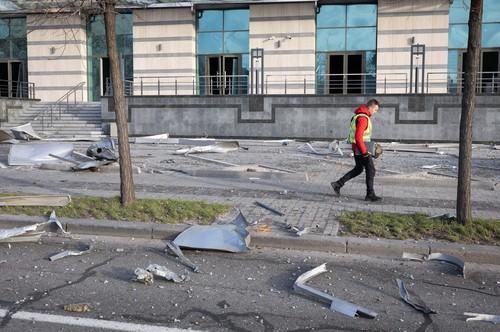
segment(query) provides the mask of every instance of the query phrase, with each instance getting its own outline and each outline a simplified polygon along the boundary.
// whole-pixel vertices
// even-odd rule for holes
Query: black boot
[[[369,193],[371,194],[367,194],[365,198],[365,201],[369,201],[374,202],[381,201],[382,199],[382,197],[377,196],[373,193]]]
[[[331,182],[331,185],[335,193],[335,194],[339,196],[340,194],[340,190],[342,186],[337,182]]]

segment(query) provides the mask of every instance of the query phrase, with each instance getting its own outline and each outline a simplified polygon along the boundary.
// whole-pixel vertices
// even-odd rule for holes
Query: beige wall
[[[86,41],[85,22],[79,16],[64,16],[52,17],[45,15],[27,15],[27,22],[28,33],[27,38],[28,66],[28,81],[35,83],[36,97],[44,101],[56,101],[69,90],[81,82],[87,82],[86,47]],[[86,85],[83,91],[83,101],[87,100]],[[82,101],[81,90],[78,94],[78,99]]]
[[[378,0],[377,52],[377,77],[379,84],[377,92],[382,93],[406,93],[403,87],[405,79],[409,80],[410,54],[410,37],[415,37],[415,43],[425,44],[426,48],[425,69],[427,73],[447,72],[448,56],[448,22],[449,0],[423,0],[419,1],[407,0]],[[429,92],[446,92],[446,74],[429,74]],[[381,84],[386,77],[388,82],[393,82],[393,85],[388,84],[386,88]]]
[[[314,3],[290,3],[286,4],[250,5],[250,17],[249,38],[250,48],[264,48],[264,73],[267,78],[268,86],[267,90],[269,94],[285,92],[285,74],[287,78],[287,93],[304,93],[304,78],[306,78],[306,93],[314,93],[315,89],[314,83],[315,65],[315,12]]]
[[[143,84],[142,94],[158,94],[158,78],[160,75],[160,95],[166,95],[176,94],[175,84],[177,80],[177,93],[181,95],[188,95],[193,94],[193,79],[196,73],[195,48],[195,18],[190,8],[169,9],[133,10],[134,61],[134,76],[135,94],[141,94],[141,76]]]

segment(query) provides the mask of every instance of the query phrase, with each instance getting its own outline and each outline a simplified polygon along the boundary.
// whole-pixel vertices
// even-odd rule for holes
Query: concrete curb
[[[456,256],[467,262],[474,263],[500,265],[500,246],[473,245],[439,242],[403,240],[379,240],[367,238],[345,237],[338,237],[308,234],[298,237],[289,233],[277,231],[270,233],[262,233],[251,231],[251,246],[287,249],[306,250],[350,254],[355,254],[391,258],[400,258],[403,252],[426,254],[439,252]],[[182,224],[156,224],[139,222],[84,219],[64,219],[60,222],[69,233],[80,234],[129,237],[151,239],[172,239],[190,225]],[[46,217],[37,217],[10,215],[0,215],[0,228],[10,228],[29,225],[46,221]]]

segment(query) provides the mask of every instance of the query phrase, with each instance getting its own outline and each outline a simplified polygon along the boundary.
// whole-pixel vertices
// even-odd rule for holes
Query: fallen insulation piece
[[[297,278],[293,286],[294,291],[301,294],[314,297],[319,300],[326,302],[330,304],[330,310],[338,312],[351,317],[361,316],[369,318],[375,318],[378,314],[371,310],[337,298],[306,285],[306,282],[319,275],[327,271],[325,263],[317,267],[304,273]]]
[[[172,242],[181,247],[197,249],[216,250],[231,252],[243,252],[247,250],[250,242],[250,237],[249,233],[246,229],[248,225],[247,221],[239,210],[235,218],[230,217],[229,220],[219,220],[210,225],[195,225],[188,228],[182,232]]]
[[[405,286],[403,281],[399,279],[396,279],[399,290],[400,297],[408,304],[417,310],[422,312],[425,314],[437,313],[436,312],[428,307],[418,296],[414,294],[411,297]]]
[[[500,315],[496,315],[486,314],[476,313],[464,312],[465,317],[466,316],[471,316],[465,320],[467,321],[465,322],[474,321],[485,321],[490,322],[494,324],[500,324]]]
[[[72,256],[79,256],[90,253],[91,249],[91,247],[89,246],[85,246],[87,247],[83,250],[79,251],[73,251],[69,250],[61,252],[50,257],[49,258],[50,261],[55,261],[61,259],[65,257]]]
[[[226,153],[232,151],[237,151],[240,147],[238,141],[225,141],[223,142],[216,142],[215,144],[204,146],[196,146],[189,148],[185,148],[177,150],[173,153],[176,155],[182,155],[194,153]]]
[[[152,273],[148,271],[141,268],[137,268],[134,272],[136,277],[135,278],[134,280],[140,282],[144,283],[146,285],[152,285],[154,281],[154,278]]]
[[[429,255],[421,254],[415,254],[403,252],[402,258],[412,260],[424,262],[425,261],[432,261],[432,260],[444,262],[452,265],[456,267],[465,279],[465,262],[459,258],[454,256],[438,253],[434,253]]]
[[[161,277],[167,280],[172,281],[176,283],[180,283],[184,281],[185,281],[186,277],[182,275],[180,276],[174,272],[170,270],[164,266],[162,266],[155,264],[150,264],[145,270],[151,273],[155,276]]]
[[[31,195],[29,196],[6,196],[0,197],[0,206],[64,206],[68,205],[71,201],[71,195]]]
[[[167,241],[166,242],[167,248],[175,254],[180,260],[183,264],[193,269],[194,272],[200,272],[199,267],[193,263],[186,257],[185,256],[179,246],[173,242],[169,240]]]
[[[253,202],[258,206],[263,208],[274,213],[275,214],[280,216],[284,216],[285,214],[263,203],[258,201]]]
[[[36,133],[32,127],[31,123],[26,123],[26,124],[15,127],[9,128],[12,133],[15,139],[22,140],[42,140],[42,138]]]
[[[163,133],[165,134],[160,134],[156,135],[139,137],[134,138],[133,141],[136,144],[162,144],[169,143],[169,134],[167,133]]]

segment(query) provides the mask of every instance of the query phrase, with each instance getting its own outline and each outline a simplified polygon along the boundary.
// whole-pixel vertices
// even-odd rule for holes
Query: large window
[[[316,56],[317,94],[329,93],[333,94],[352,93],[370,93],[375,91],[376,53],[376,36],[377,6],[370,4],[358,4],[354,5],[320,5],[316,19],[317,23],[316,44],[317,51]]]
[[[0,96],[5,97],[21,97],[25,95],[22,81],[26,81],[27,77],[26,63],[27,57],[27,43],[26,18],[0,18]]]
[[[225,10],[200,10],[197,14],[197,47],[198,69],[199,78],[200,85],[199,89],[201,94],[231,94],[246,93],[247,86],[249,42],[249,9],[227,9]]]
[[[493,92],[499,90],[500,82],[500,78],[499,74],[500,70],[499,56],[500,48],[500,1],[496,0],[484,0],[483,5],[483,16],[481,45],[482,49],[480,64],[480,70],[482,73],[479,78],[480,92]],[[450,5],[449,18],[449,26],[448,79],[450,86],[450,92],[455,92],[459,91],[462,84],[462,75],[459,73],[463,71],[464,55],[467,47],[468,31],[468,21],[470,9],[470,0],[455,1]]]
[[[87,26],[87,42],[88,64],[88,84],[89,100],[99,100],[101,95],[109,93],[108,89],[110,85],[110,68],[107,47],[104,20],[103,16],[93,16],[89,18]],[[133,80],[133,56],[132,15],[127,13],[123,13],[116,16],[116,33],[117,47],[119,54],[122,74],[125,80]]]

